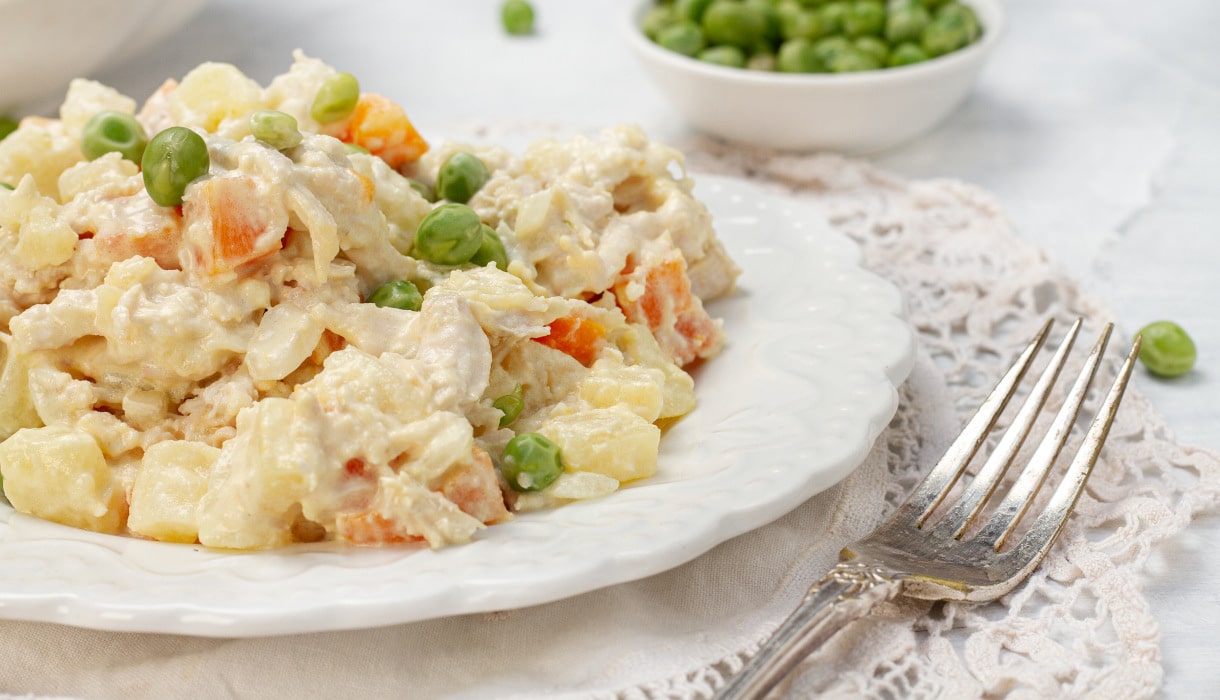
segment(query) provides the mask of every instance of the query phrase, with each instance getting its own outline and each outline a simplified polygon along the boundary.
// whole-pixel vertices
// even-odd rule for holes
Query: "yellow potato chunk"
[[[5,496],[18,511],[70,526],[106,533],[117,533],[123,525],[126,508],[123,491],[113,480],[111,471],[97,442],[86,432],[63,426],[21,429],[0,446],[0,473],[3,477]]]
[[[262,92],[259,85],[230,64],[208,62],[200,65],[189,72],[170,96],[171,109],[180,123],[199,126],[213,133],[224,120],[243,116],[262,107]]]
[[[209,474],[220,452],[218,448],[196,442],[172,440],[154,444],[145,453],[132,493],[128,527],[132,532],[162,541],[188,543],[194,543],[198,536],[197,505],[207,490]]]
[[[579,384],[579,396],[594,407],[605,408],[620,405],[628,409],[649,423],[655,421],[661,413],[664,399],[662,389],[664,378],[661,372],[640,366],[627,366],[607,360],[600,360],[593,365],[592,372]]]
[[[28,379],[29,368],[25,358],[14,353],[4,344],[1,354],[3,355],[3,370],[0,374],[0,440],[6,439],[22,428],[37,427],[42,424],[32,399]]]
[[[624,407],[610,407],[551,417],[538,431],[555,442],[559,446],[564,465],[568,470],[594,472],[622,482],[653,476],[656,470],[661,429]]]

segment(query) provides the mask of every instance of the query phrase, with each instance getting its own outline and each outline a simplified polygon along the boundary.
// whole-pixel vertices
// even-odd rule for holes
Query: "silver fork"
[[[1083,321],[1077,319],[988,458],[943,517],[932,523],[928,518],[940,506],[984,442],[1043,345],[1052,323],[1048,321],[1010,368],[933,469],[899,508],[873,532],[842,550],[839,563],[809,591],[797,609],[780,626],[749,663],[716,694],[716,698],[760,698],[776,686],[799,662],[847,623],[864,615],[874,604],[902,595],[933,600],[992,601],[1013,589],[1034,570],[1057,537],[1076,502],[1105,441],[1139,351],[1140,341],[1137,337],[1057,489],[1028,530],[1012,547],[1002,550],[1041,487],[1067,440],[1114,326],[1107,324],[1046,433],[1003,499],[980,529],[971,530],[1030,431],[1062,369]]]

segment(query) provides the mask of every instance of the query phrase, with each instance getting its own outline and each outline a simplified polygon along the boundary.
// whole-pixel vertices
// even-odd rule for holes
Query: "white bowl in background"
[[[1003,12],[999,0],[966,0],[977,13],[983,32],[979,40],[960,50],[915,65],[843,74],[788,74],[724,67],[693,59],[660,47],[642,33],[639,22],[655,1],[641,0],[627,17],[626,39],[652,79],[689,123],[699,130],[731,141],[776,149],[799,151],[829,150],[852,154],[872,153],[904,143],[932,129],[962,103],[1003,33]]]
[[[202,8],[206,0],[18,0],[0,0],[0,107],[0,115],[18,116],[38,100],[63,94],[71,78],[86,76],[107,64],[135,55],[180,27]]]

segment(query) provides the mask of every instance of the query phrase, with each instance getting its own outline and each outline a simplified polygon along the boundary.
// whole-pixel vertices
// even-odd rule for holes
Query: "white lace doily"
[[[261,639],[216,640],[145,634],[115,634],[36,623],[0,621],[0,696],[4,691],[96,698],[158,697],[168,688],[188,688],[198,697],[673,698],[705,698],[735,671],[835,560],[839,548],[871,530],[920,479],[1016,352],[1048,316],[1067,322],[1081,315],[1091,322],[1083,337],[1093,336],[1110,313],[1040,253],[1012,235],[998,203],[979,189],[953,181],[904,182],[860,161],[831,156],[768,156],[701,141],[682,145],[693,171],[738,175],[813,203],[864,247],[867,264],[902,287],[922,347],[897,414],[864,464],[839,484],[766,527],[745,534],[670,572],[534,608],[435,620],[380,629]],[[1220,502],[1220,460],[1215,453],[1180,446],[1138,391],[1131,389],[1085,493],[1056,546],[1027,583],[996,604],[976,606],[900,600],[851,625],[803,665],[784,687],[785,696],[904,698],[1149,697],[1160,687],[1157,623],[1140,591],[1138,576],[1156,543],[1187,526],[1195,514]],[[471,139],[506,144],[558,131],[531,126],[514,131],[466,129]],[[1117,337],[1109,354],[1111,365],[1128,339]]]
[[[1150,697],[1161,682],[1157,626],[1136,580],[1154,544],[1184,528],[1196,513],[1220,503],[1220,462],[1213,452],[1181,446],[1138,390],[1130,388],[1091,479],[1057,545],[1029,581],[998,603],[987,605],[903,601],[847,629],[831,646],[808,660],[788,688],[797,695],[819,692],[828,697]],[[1042,253],[1012,235],[999,204],[980,189],[955,181],[904,182],[862,162],[831,156],[775,156],[739,152],[709,141],[688,149],[694,169],[741,175],[775,184],[816,203],[836,225],[864,246],[867,265],[897,283],[905,294],[922,349],[940,370],[959,422],[972,414],[1002,369],[1048,317],[1065,325],[1078,316],[1086,318],[1086,337],[1113,316],[1104,304],[1086,294]],[[885,503],[877,519],[897,505],[940,453],[926,435],[928,407],[909,393],[878,449],[887,449]],[[1128,338],[1113,341],[1109,359],[1114,365]],[[839,508],[855,509],[862,494],[840,501]]]

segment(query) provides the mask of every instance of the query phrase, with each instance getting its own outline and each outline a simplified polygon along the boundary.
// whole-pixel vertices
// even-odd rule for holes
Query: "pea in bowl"
[[[849,72],[781,72],[716,63],[721,57],[710,51],[700,60],[661,46],[645,34],[642,26],[657,0],[641,0],[628,16],[625,31],[628,42],[649,76],[682,116],[699,131],[737,143],[791,151],[828,150],[851,154],[868,154],[900,145],[934,128],[962,103],[1003,33],[1003,12],[999,0],[963,0],[974,12],[981,30],[977,39],[968,45],[933,58],[895,67],[859,66]],[[713,0],[712,6],[737,0]]]

